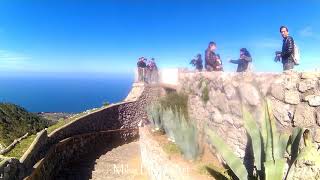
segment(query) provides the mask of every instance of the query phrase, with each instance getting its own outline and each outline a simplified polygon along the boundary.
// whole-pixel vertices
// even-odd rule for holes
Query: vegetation
[[[104,103],[103,101],[103,106],[109,106],[111,104],[107,101],[105,101]]]
[[[200,174],[204,174],[213,176],[214,178],[219,180],[222,179],[232,179],[230,175],[229,174],[228,169],[218,167],[211,163],[207,164],[203,164],[199,166],[198,170]]]
[[[69,122],[71,121],[69,119],[65,120],[66,119],[60,119],[58,122],[53,125],[49,126],[47,129],[47,133],[49,134],[53,132],[55,130],[63,126]]]
[[[160,102],[154,102],[156,103],[152,103],[147,109],[148,118],[150,121],[154,129],[158,131],[163,129],[163,125],[161,120],[162,116],[161,118],[162,112],[162,108],[160,104],[158,103]]]
[[[186,159],[192,159],[192,160],[196,159],[199,153],[199,146],[197,140],[197,132],[196,128],[191,121],[187,120],[189,119],[187,103],[188,105],[188,95],[180,94],[175,92],[168,94],[157,102],[153,103],[148,109],[148,115],[151,122],[153,126],[156,130],[164,130],[169,139],[177,145],[178,145],[182,153]]]
[[[45,119],[35,114],[27,112],[25,109],[19,106],[13,104],[5,103],[0,103],[0,143],[7,146],[11,143],[16,139],[24,135],[25,133],[34,134],[48,126],[48,121]]]
[[[163,147],[164,151],[168,154],[171,155],[176,154],[180,154],[182,153],[180,147],[175,144],[171,142],[169,142],[163,145]]]
[[[290,172],[291,167],[296,160],[303,157],[307,157],[302,152],[310,152],[311,151],[306,143],[306,149],[299,152],[299,144],[303,130],[302,128],[295,128],[291,135],[285,134],[279,134],[276,129],[275,122],[270,106],[269,102],[266,103],[261,129],[258,128],[258,126],[250,114],[246,109],[243,109],[245,125],[246,130],[251,140],[254,154],[254,160],[255,170],[257,173],[247,171],[240,158],[236,157],[230,148],[225,144],[221,138],[216,135],[213,131],[207,128],[206,131],[211,141],[236,176],[240,179],[253,179],[280,180],[285,179]],[[285,167],[287,162],[285,155],[286,150],[290,154],[289,169],[286,171]]]
[[[161,98],[159,102],[162,108],[163,109],[165,110],[170,109],[174,111],[175,113],[177,112],[178,114],[180,113],[188,120],[189,117],[188,112],[188,95],[180,93],[174,92],[172,92]],[[179,113],[177,110],[181,111]]]
[[[36,135],[31,135],[29,136],[25,139],[24,139],[13,148],[12,150],[5,154],[4,155],[8,157],[12,157],[21,158],[26,151],[32,143],[36,137]]]

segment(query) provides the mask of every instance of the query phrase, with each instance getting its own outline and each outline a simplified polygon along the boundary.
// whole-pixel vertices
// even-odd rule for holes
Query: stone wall
[[[80,134],[96,132],[107,130],[118,129],[129,129],[136,128],[141,119],[140,119],[137,111],[135,110],[140,106],[138,102],[126,102],[111,105],[110,106],[97,111],[98,112],[91,113],[56,130],[49,135],[49,141],[53,144],[59,142],[59,141],[72,136]]]
[[[5,179],[14,179],[18,170],[19,164],[19,160],[14,158],[3,158],[3,160],[0,156],[0,180]]]
[[[33,169],[33,165],[41,163],[42,158],[46,157],[52,148],[59,148],[63,154],[71,155],[72,152],[76,153],[77,146],[81,152],[89,151],[100,138],[105,136],[108,141],[111,140],[109,135],[100,136],[99,134],[104,134],[103,132],[111,130],[124,130],[121,134],[121,139],[128,140],[138,136],[138,124],[146,119],[147,117],[145,110],[147,104],[151,102],[152,98],[158,97],[156,88],[147,87],[143,84],[139,87],[143,89],[143,93],[137,95],[133,101],[129,98],[125,99],[128,101],[110,105],[109,107],[104,107],[96,111],[83,116],[67,124],[48,135],[45,130],[38,134],[37,137],[18,163],[11,163],[14,168],[11,169],[17,169],[17,171],[9,171],[8,174],[14,174],[14,179],[20,179],[30,174]],[[51,160],[57,158],[56,161],[62,163],[57,156],[50,156]],[[87,144],[87,146],[78,146],[82,144]],[[69,148],[70,145],[76,148]],[[1,169],[2,165],[0,168],[0,173],[2,172]],[[15,158],[14,162],[18,160]],[[42,174],[43,177],[47,175]],[[115,136],[111,137],[115,139]],[[92,141],[92,146],[90,144]],[[69,158],[68,162],[71,158]]]
[[[133,130],[118,130],[101,132],[90,133],[78,135],[67,138],[52,146],[47,153],[45,157],[38,162],[33,166],[34,169],[30,176],[26,178],[32,180],[39,179],[55,179],[59,176],[58,172],[67,164],[74,161],[104,145],[109,145],[115,142],[128,142],[137,138],[138,134],[138,129]],[[128,138],[128,134],[132,133],[134,131],[136,135]]]
[[[266,98],[271,99],[273,112],[276,119],[276,125],[281,132],[289,131],[296,126],[305,127],[311,129],[313,133],[314,139],[317,143],[320,143],[320,73],[308,73],[286,72],[281,74],[263,73],[234,73],[208,72],[190,73],[186,72],[179,74],[179,78],[178,91],[188,94],[189,98],[188,106],[191,119],[193,119],[200,128],[205,124],[216,131],[235,152],[239,157],[244,158],[246,153],[247,143],[247,137],[242,118],[242,105],[244,103],[259,123],[262,109],[262,100]]]

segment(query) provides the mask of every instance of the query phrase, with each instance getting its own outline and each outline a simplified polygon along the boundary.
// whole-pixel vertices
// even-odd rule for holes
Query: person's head
[[[288,36],[289,32],[287,27],[285,26],[281,26],[280,28],[280,32],[283,38],[286,38]]]
[[[251,57],[250,53],[249,52],[246,48],[241,48],[240,51],[240,56],[243,55],[250,57]]]
[[[209,50],[214,52],[216,49],[216,43],[214,42],[210,42],[208,46],[208,48]]]
[[[197,57],[199,60],[201,58],[201,54],[197,54],[196,58]]]

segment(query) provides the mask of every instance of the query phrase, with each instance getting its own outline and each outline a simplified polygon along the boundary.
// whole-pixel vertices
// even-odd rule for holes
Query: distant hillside
[[[3,143],[1,144],[9,145],[13,140],[22,136],[26,133],[28,132],[33,134],[43,129],[48,126],[48,120],[35,114],[27,112],[25,109],[19,106],[13,104],[7,103],[0,103],[0,144]]]

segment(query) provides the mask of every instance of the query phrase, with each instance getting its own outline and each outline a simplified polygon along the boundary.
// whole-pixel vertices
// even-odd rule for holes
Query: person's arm
[[[252,62],[252,58],[248,56],[242,56],[241,59],[247,61],[248,62]]]
[[[286,50],[283,52],[281,52],[281,56],[284,57],[288,57],[293,53],[294,49],[294,41],[292,37],[287,37],[286,43],[288,43],[288,47],[287,50]]]
[[[231,60],[228,62],[235,64],[240,64],[241,59],[240,61],[240,59],[236,60]]]

